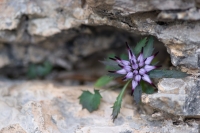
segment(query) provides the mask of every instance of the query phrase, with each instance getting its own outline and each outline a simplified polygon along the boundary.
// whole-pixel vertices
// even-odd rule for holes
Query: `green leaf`
[[[147,94],[153,94],[155,91],[154,87],[153,87],[145,82],[144,81],[140,81],[142,82],[140,83],[142,88],[142,92],[146,93]]]
[[[104,76],[100,77],[97,81],[96,80],[95,87],[100,87],[104,86],[109,83],[109,82],[113,80],[113,78],[108,76]]]
[[[107,70],[112,69],[112,70],[115,69],[117,70],[121,68],[119,67],[117,62],[109,59],[106,59],[102,61],[99,61],[105,65]]]
[[[106,75],[114,79],[120,77],[124,76],[123,75],[115,73],[109,73]]]
[[[148,86],[144,88],[146,90],[142,92],[145,92],[143,93],[149,94],[153,94],[155,91],[154,87],[150,86]],[[142,90],[143,90],[143,89],[142,88]]]
[[[157,58],[156,57],[152,60],[151,65],[156,66],[159,62]]]
[[[121,69],[116,61],[110,60],[112,59],[107,58],[107,59],[102,60],[104,61],[100,61],[101,63],[105,65],[107,70],[115,71]],[[113,73],[108,73],[107,76],[113,79],[116,78],[123,76],[121,74]],[[128,60],[128,56],[127,56],[123,54],[122,53],[120,57],[122,58],[120,59],[126,59],[127,58]],[[109,56],[111,57],[115,56],[113,55],[114,56]],[[97,87],[99,87],[98,85]]]
[[[81,104],[83,109],[85,108],[90,112],[94,112],[92,111],[97,110],[100,104],[100,101],[102,97],[99,92],[99,90],[94,90],[94,94],[90,93],[92,92],[87,91],[83,91],[83,92],[79,98],[80,100],[80,104]]]
[[[113,108],[112,106],[113,110],[112,113],[112,117],[113,121],[116,119],[120,111],[122,99],[125,91],[127,87],[131,80],[127,82],[124,86],[122,90],[118,96],[115,102]]]
[[[129,60],[128,56],[125,54],[121,54],[120,57],[122,60]]]
[[[102,61],[99,61],[105,65],[107,70],[112,70],[113,71],[121,69],[118,65],[119,64],[115,61],[108,59],[106,59]],[[110,73],[106,76],[114,78],[121,77],[122,75],[115,73]]]
[[[27,76],[32,79],[39,77],[44,77],[50,73],[52,71],[53,67],[51,63],[47,61],[46,61],[42,64],[37,64],[39,65],[31,64],[28,69]]]
[[[141,102],[142,89],[140,85],[138,85],[135,89],[133,94],[135,102],[138,104]]]
[[[143,46],[144,47],[146,44],[147,40],[146,36],[145,38],[139,41],[134,49],[134,51],[133,51],[136,56],[141,52]]]
[[[36,67],[36,74],[40,77],[44,76],[45,72],[45,68],[44,67],[39,65],[39,66]]]
[[[107,59],[109,59],[109,57],[114,57],[116,55],[113,53],[114,52],[110,53],[107,55]]]
[[[146,58],[152,55],[154,49],[153,45],[154,39],[153,41],[153,37],[150,37],[148,40],[147,44],[144,48],[144,52],[143,55],[144,53],[144,58]]]
[[[32,79],[36,78],[37,76],[36,67],[33,63],[32,65],[30,65],[28,69],[27,76]]]
[[[154,70],[150,72],[149,75],[151,78],[183,78],[189,76],[189,74],[187,74],[187,73],[175,70]]]
[[[53,68],[52,64],[48,61],[45,61],[43,65],[44,69],[43,74],[45,76],[49,74],[52,70]]]

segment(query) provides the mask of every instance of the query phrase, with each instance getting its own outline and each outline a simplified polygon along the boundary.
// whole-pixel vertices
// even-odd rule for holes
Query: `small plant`
[[[33,79],[38,78],[42,78],[46,76],[47,75],[52,71],[53,67],[51,63],[47,61],[45,61],[45,62],[41,64],[36,64],[38,65],[34,64],[31,64],[28,68],[27,74],[28,78]]]
[[[122,99],[125,91],[129,84],[130,83],[132,83],[132,94],[134,98],[134,100],[138,105],[141,101],[141,98],[142,92],[149,94],[153,94],[156,87],[152,81],[151,78],[182,78],[187,76],[189,75],[185,73],[180,71],[174,70],[157,70],[155,69],[162,67],[160,66],[154,65],[158,63],[158,62],[153,61],[158,53],[153,54],[154,49],[153,44],[153,40],[152,36],[148,41],[147,38],[142,39],[136,46],[133,51],[130,46],[126,43],[127,50],[128,52],[128,57],[126,61],[126,57],[123,59],[119,57],[115,56],[105,60],[101,62],[107,66],[105,67],[109,69],[110,74],[106,76],[102,76],[96,83],[96,87],[101,87],[105,85],[115,78],[123,76],[122,81],[126,82],[115,102],[113,107],[112,116],[113,121],[116,119],[120,111]],[[97,109],[98,109],[98,105],[100,104],[100,99],[102,98],[99,92],[100,91],[95,90],[93,94],[87,91],[83,91],[82,95],[78,98],[80,98],[80,104],[89,111],[91,112]]]

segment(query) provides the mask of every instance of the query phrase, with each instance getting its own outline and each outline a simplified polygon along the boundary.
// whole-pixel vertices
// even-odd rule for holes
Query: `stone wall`
[[[148,105],[159,111],[171,114],[179,117],[196,119],[200,117],[199,77],[200,73],[200,9],[199,11],[200,4],[199,0],[156,0],[152,1],[146,0],[81,0],[20,0],[0,0],[0,72],[17,73],[16,71],[9,71],[15,68],[19,71],[21,71],[19,75],[25,71],[23,67],[27,67],[31,63],[40,63],[48,59],[54,66],[58,66],[70,71],[75,68],[81,69],[83,66],[87,67],[85,60],[89,57],[102,52],[108,52],[109,50],[120,48],[124,45],[124,42],[135,43],[138,39],[138,35],[154,36],[160,41],[159,45],[164,45],[170,55],[172,65],[192,75],[184,79],[161,79],[158,84],[158,93],[150,95],[143,95],[142,101]]]
[[[192,0],[184,1],[180,0],[176,1],[169,0],[165,1],[160,0],[156,1],[134,1],[108,0],[110,1],[92,0],[83,1],[75,0],[65,1],[59,0],[55,1],[51,0],[35,1],[27,0],[21,1],[9,0],[7,1],[1,1],[0,6],[1,6],[0,23],[0,39],[2,47],[12,47],[13,51],[12,53],[18,60],[24,56],[19,54],[15,55],[18,51],[23,54],[25,50],[32,57],[26,57],[29,59],[22,59],[27,61],[36,62],[40,61],[44,58],[49,56],[48,52],[52,52],[51,50],[67,43],[74,38],[78,36],[86,37],[90,35],[98,34],[99,28],[98,26],[108,25],[116,28],[113,29],[109,28],[105,28],[106,30],[110,29],[118,34],[125,32],[119,32],[118,29],[122,29],[134,33],[146,35],[152,35],[156,37],[165,44],[166,47],[171,56],[171,60],[174,66],[180,66],[186,68],[198,70],[199,68],[198,56],[199,52],[199,16],[198,2]],[[1,57],[5,59],[0,62],[1,67],[12,62],[4,53]],[[99,47],[98,50],[102,50],[100,48],[106,48],[111,42],[106,41],[99,44],[95,44],[95,46],[104,45],[106,46]],[[44,47],[46,51],[41,54],[43,52],[31,53],[31,52],[38,47]],[[15,50],[15,46],[3,45],[6,44],[14,44],[19,45],[23,48]],[[31,44],[36,45],[36,48],[25,48]],[[82,24],[91,26],[90,27],[80,28]],[[114,33],[110,33],[109,38],[111,38]],[[34,54],[42,56],[37,58]],[[123,41],[128,39],[126,38],[120,40]],[[6,49],[1,48],[2,52]],[[127,37],[129,35],[123,35]],[[96,50],[90,50],[93,52]]]

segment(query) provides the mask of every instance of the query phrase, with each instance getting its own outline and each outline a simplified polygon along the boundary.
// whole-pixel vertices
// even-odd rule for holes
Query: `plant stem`
[[[109,89],[100,90],[100,93],[105,92],[105,91],[114,89],[116,88],[107,88]],[[128,83],[129,84],[131,80],[129,81],[124,85],[123,90],[125,86],[127,87]],[[126,85],[126,84],[127,84],[127,85]]]
[[[119,97],[122,98],[123,95],[127,87],[131,80],[129,80],[124,86],[121,92],[120,93]]]

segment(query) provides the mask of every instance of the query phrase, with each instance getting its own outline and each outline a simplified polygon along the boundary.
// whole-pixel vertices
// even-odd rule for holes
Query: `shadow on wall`
[[[47,40],[42,41],[37,44],[33,44],[29,43],[25,44],[17,44],[19,43],[8,44],[2,43],[0,49],[1,56],[8,61],[6,63],[2,62],[1,64],[0,73],[5,77],[15,79],[23,79],[30,78],[30,71],[32,74],[31,78],[33,79],[37,78],[41,79],[52,79],[61,81],[66,80],[76,80],[81,83],[87,81],[94,81],[100,76],[106,73],[104,66],[98,61],[104,59],[113,54],[118,55],[127,53],[126,51],[125,42],[128,42],[131,47],[134,47],[138,41],[145,37],[137,34],[128,32],[124,30],[119,29],[109,26],[91,26],[83,25],[76,29],[71,29],[55,35],[46,39]],[[154,44],[155,48],[154,52],[159,51],[158,59],[161,65],[165,67],[171,67],[170,57],[166,50],[166,48],[163,43],[159,42],[155,37],[154,40]],[[46,73],[45,66],[45,62],[49,62],[50,65],[46,65],[48,69]],[[50,70],[48,66],[52,66]],[[33,76],[34,73],[37,76]]]

